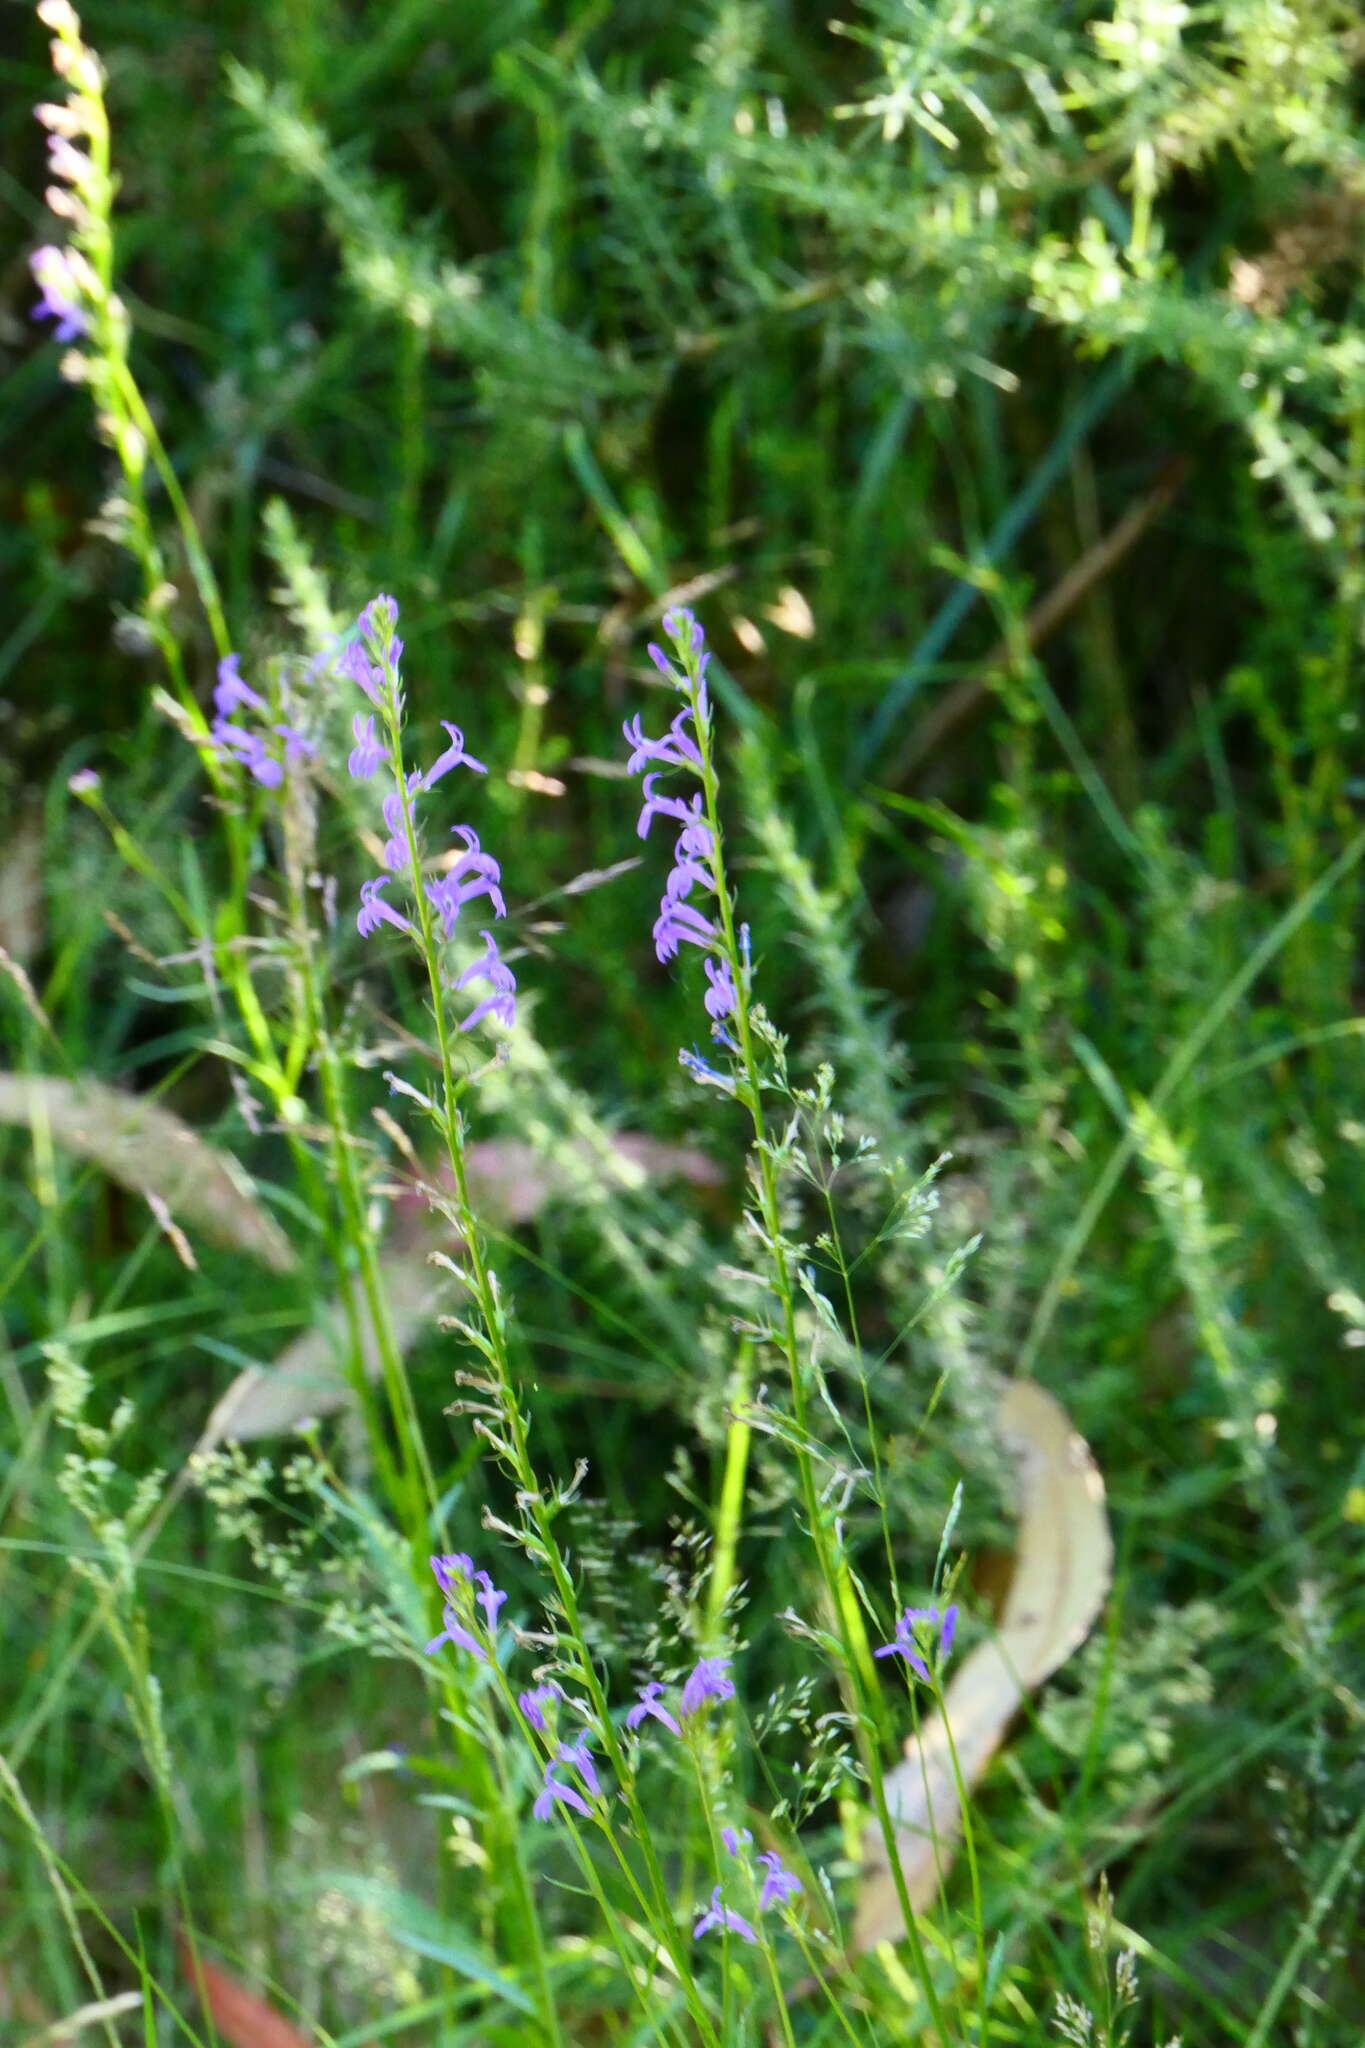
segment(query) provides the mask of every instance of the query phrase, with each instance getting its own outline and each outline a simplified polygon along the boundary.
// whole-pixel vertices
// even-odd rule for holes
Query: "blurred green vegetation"
[[[647,699],[643,644],[667,595],[695,605],[719,654],[732,823],[767,1003],[808,1068],[828,1054],[853,1123],[917,1166],[952,1151],[933,1256],[983,1230],[956,1299],[893,1352],[873,1391],[910,1571],[927,1574],[956,1471],[974,1474],[959,1538],[972,1546],[1004,1529],[974,1432],[990,1370],[1033,1369],[1064,1401],[1107,1475],[1120,1559],[1105,1632],[1047,1691],[983,1793],[990,1917],[1016,1997],[1013,2040],[1048,2041],[1054,1994],[1096,1999],[1082,1907],[1105,1867],[1145,1984],[1137,2040],[1353,2048],[1365,2027],[1358,1870],[1340,1861],[1365,1795],[1363,1089],[1359,992],[1365,187],[1357,10],[1316,0],[1120,1],[1111,14],[1029,1],[870,0],[837,23],[810,6],[456,0],[98,3],[83,18],[108,67],[133,359],[217,570],[244,659],[300,648],[300,580],[315,573],[339,614],[386,588],[401,600],[415,718],[454,717],[496,773],[482,798],[528,953],[518,970],[558,1073],[613,1123],[694,1140],[734,1164],[727,1116],[675,1075],[699,1002],[649,954],[654,865],[566,896],[564,884],[638,851],[618,728]],[[175,937],[64,785],[91,764],[153,858],[205,891],[223,883],[197,762],[159,712],[136,567],[100,533],[114,474],[85,404],[28,323],[27,247],[51,237],[33,103],[50,92],[41,32],[3,59],[0,192],[14,250],[0,274],[0,806],[9,824],[7,937],[56,1033],[0,983],[13,1063],[153,1088],[297,1200],[279,1143],[246,1132],[190,969],[156,967]],[[175,1469],[236,1364],[271,1357],[308,1314],[299,1290],[205,1248],[196,1279],[99,1179],[20,1133],[5,1136],[7,1181],[29,1183],[4,1223],[10,1447],[0,1493],[8,1671],[2,1748],[31,1754],[34,1804],[124,1931],[166,1902],[153,1822],[130,1784],[131,1735],[60,1552],[78,1541],[56,1491],[41,1345],[64,1332],[107,1395],[133,1395],[139,1458]],[[261,1602],[222,1531],[187,1503],[158,1542],[157,1629],[197,1907],[208,1932],[313,1997],[340,2032],[374,2013],[317,1919],[316,1872],[369,1857],[395,1816],[336,1775],[403,1731],[384,1666],[319,1647],[308,1615]],[[654,1225],[682,1247],[661,1308],[573,1210],[551,1210],[505,1254],[507,1281],[541,1361],[545,1446],[656,1546],[715,1457],[727,1361],[694,1268],[725,1254],[734,1190],[661,1198]],[[55,2015],[83,1997],[53,1905],[21,1857],[0,1936],[0,1979]],[[773,1619],[803,1588],[759,1522],[746,1544],[754,1670],[773,1688],[800,1668]],[[606,1543],[587,1559],[596,1608],[628,1644],[652,1592]],[[205,698],[214,657],[166,519],[175,627]],[[362,1021],[384,1007],[344,917],[328,968]],[[907,1270],[868,1304],[868,1345],[890,1344],[921,1283]],[[561,1127],[498,1083],[489,1128]],[[436,1416],[450,1389],[436,1337],[418,1375]],[[39,879],[26,926],[13,909],[28,867]]]

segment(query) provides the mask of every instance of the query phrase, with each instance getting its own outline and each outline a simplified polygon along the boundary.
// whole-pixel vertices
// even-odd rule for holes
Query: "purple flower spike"
[[[731,1658],[702,1658],[686,1680],[681,1694],[680,1707],[681,1716],[686,1719],[696,1714],[708,1699],[721,1701],[735,1697],[735,1687],[727,1672]]]
[[[495,1588],[487,1571],[480,1571],[474,1577],[479,1590],[475,1597],[485,1613],[487,1627],[491,1635],[496,1635],[498,1611],[507,1598],[506,1592]]]
[[[368,780],[385,758],[383,745],[375,739],[375,716],[358,713],[353,714],[352,728],[356,744],[348,759],[348,771],[353,779]]]
[[[698,1919],[694,1927],[694,1940],[712,1930],[723,1927],[737,1934],[748,1943],[757,1944],[758,1936],[752,1926],[740,1915],[721,1902],[721,1888],[718,1884],[713,1891],[710,1907]]]
[[[442,1593],[448,1598],[453,1595],[457,1583],[468,1583],[474,1578],[474,1563],[466,1553],[431,1555],[429,1562]]]
[[[361,885],[361,906],[356,919],[357,929],[362,937],[369,937],[383,921],[411,935],[413,929],[409,921],[391,907],[383,898],[382,892],[387,885],[387,877],[380,876],[372,878]]]
[[[721,1831],[721,1839],[724,1846],[731,1855],[736,1857],[740,1855],[742,1847],[751,1843],[753,1838],[750,1829],[737,1829],[731,1826],[726,1826]]]
[[[444,1643],[448,1641],[455,1647],[468,1651],[481,1661],[488,1661],[487,1652],[472,1633],[462,1625],[454,1608],[448,1605],[443,1612],[443,1631],[425,1646],[425,1654],[431,1655]]]
[[[518,1695],[518,1704],[522,1713],[531,1726],[542,1732],[546,1731],[547,1723],[544,1708],[554,1699],[562,1698],[562,1692],[558,1685],[552,1681]]]
[[[480,932],[486,943],[486,953],[464,969],[457,979],[456,988],[463,988],[471,979],[480,978],[490,982],[492,990],[461,1023],[460,1028],[466,1031],[491,1014],[510,1029],[515,1020],[516,982],[511,969],[502,961],[491,933],[487,930]]]
[[[647,1716],[657,1720],[676,1736],[681,1734],[680,1725],[671,1712],[659,1703],[666,1688],[661,1682],[651,1681],[641,1689],[637,1703],[626,1713],[625,1722],[628,1729],[637,1729]]]
[[[575,1788],[553,1776],[551,1770],[547,1769],[543,1786],[533,1805],[533,1815],[537,1820],[546,1821],[552,1818],[555,1802],[571,1808],[582,1816],[591,1818],[591,1808]]]
[[[485,765],[465,752],[463,736],[459,728],[446,721],[441,721],[443,728],[449,736],[451,743],[433,764],[421,781],[421,787],[427,791],[446,774],[458,766],[466,766],[480,773],[488,773]]]
[[[32,276],[42,296],[32,310],[32,317],[53,319],[57,322],[54,338],[65,345],[89,332],[87,317],[80,303],[80,281],[76,263],[68,251],[53,245],[44,245],[33,252],[29,259]]]
[[[804,1890],[800,1880],[782,1866],[778,1851],[761,1853],[757,1860],[767,1873],[761,1887],[759,1899],[760,1910],[766,1910],[771,1904],[784,1905]]]

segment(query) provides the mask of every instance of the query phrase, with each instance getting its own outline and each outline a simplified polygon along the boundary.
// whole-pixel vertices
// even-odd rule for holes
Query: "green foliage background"
[[[834,23],[813,7],[458,0],[171,7],[97,0],[83,19],[108,65],[134,360],[218,571],[245,660],[298,645],[305,570],[343,613],[383,587],[401,600],[417,718],[454,717],[495,774],[483,800],[529,949],[519,971],[559,1070],[608,1120],[728,1151],[726,1117],[675,1078],[675,1047],[697,1036],[695,987],[651,960],[652,866],[566,897],[564,883],[636,852],[618,727],[643,701],[642,644],[667,594],[695,604],[723,663],[732,814],[768,1005],[811,1059],[828,1051],[855,1122],[920,1165],[950,1148],[942,1245],[985,1231],[957,1300],[910,1338],[875,1390],[908,1555],[926,1575],[959,1461],[976,1475],[961,1535],[974,1544],[1003,1528],[973,1436],[989,1369],[1032,1368],[1064,1401],[1107,1475],[1120,1556],[1105,1632],[1052,1687],[984,1791],[992,1932],[1004,1935],[1019,2041],[1048,2040],[1053,1995],[1095,1999],[1083,1904],[1105,1866],[1145,1978],[1139,2039],[1348,2046],[1365,2026],[1357,1870],[1342,1852],[1362,1803],[1365,1476],[1359,975],[1365,186],[1356,10],[1312,0],[1121,1],[1112,14],[1027,0],[873,0]],[[250,1151],[190,984],[139,965],[102,911],[159,956],[171,937],[64,788],[74,767],[95,763],[151,854],[212,892],[216,861],[196,762],[156,710],[135,569],[98,530],[111,477],[83,400],[28,330],[25,249],[47,236],[34,102],[49,91],[38,30],[5,64],[0,522],[0,794],[16,845],[41,846],[42,926],[28,966],[60,1048],[2,991],[16,1061],[158,1088],[191,1120]],[[164,1903],[153,1826],[129,1780],[131,1740],[99,1654],[74,1656],[88,1600],[59,1565],[75,1534],[53,1489],[41,1343],[65,1332],[108,1393],[134,1395],[141,1462],[176,1467],[235,1361],[273,1355],[308,1302],[209,1249],[194,1283],[97,1182],[22,1138],[5,1173],[33,1178],[4,1224],[10,1447],[2,1486],[7,1732],[37,1763],[36,1806],[122,1925]],[[187,1508],[160,1544],[162,1673],[204,1924],[347,2026],[375,2009],[316,1917],[318,1868],[368,1858],[393,1816],[335,1788],[340,1767],[403,1733],[380,1665],[339,1664],[286,1605],[263,1620],[227,1537]],[[720,1255],[734,1190],[659,1211],[683,1250],[653,1311],[578,1216],[552,1211],[511,1258],[510,1285],[542,1349],[546,1436],[654,1544],[714,1454],[725,1373],[691,1261]],[[19,1852],[0,1938],[0,1983],[27,1981],[54,2015],[82,1997],[53,1907]],[[802,1593],[758,1528],[747,1545],[761,1683],[785,1683],[794,1650],[759,1627]],[[1144,529],[1032,635],[1029,613],[1132,519]],[[206,695],[213,656],[181,575],[172,612]],[[329,970],[364,1010],[367,967],[344,919]],[[595,1565],[601,1610],[632,1626],[607,1543]],[[555,1115],[502,1093],[489,1122],[508,1133]],[[421,1380],[436,1411],[449,1389],[435,1338]],[[193,1571],[226,1581],[208,1609]]]

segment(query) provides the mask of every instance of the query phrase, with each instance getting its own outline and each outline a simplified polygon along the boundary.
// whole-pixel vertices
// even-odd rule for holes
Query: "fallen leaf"
[[[294,1340],[270,1367],[250,1367],[237,1376],[212,1410],[195,1450],[204,1453],[228,1439],[246,1441],[287,1432],[307,1418],[323,1417],[350,1402],[352,1391],[344,1366],[348,1341],[344,1313],[335,1301],[325,1310],[321,1322]],[[450,1280],[424,1254],[390,1253],[380,1259],[394,1342],[401,1357],[421,1330],[434,1318]],[[357,1303],[362,1354],[367,1378],[378,1379],[382,1370],[381,1352],[368,1306],[358,1291]]]
[[[233,1156],[214,1147],[162,1105],[90,1080],[75,1082],[49,1076],[0,1073],[0,1123],[45,1124],[56,1142],[100,1166],[113,1179],[214,1240],[244,1252],[281,1273],[295,1266],[294,1254],[287,1237],[261,1205],[251,1179]]]
[[[202,1955],[193,1956],[182,1936],[179,1946],[182,1965],[216,2030],[230,2048],[315,2048],[315,2041],[281,2016],[275,2009]]]
[[[229,1439],[245,1441],[286,1432],[302,1421],[336,1411],[350,1401],[352,1390],[345,1371],[346,1325],[340,1305],[332,1303],[320,1325],[296,1338],[270,1368],[250,1367],[235,1379],[212,1411],[196,1449],[202,1453]],[[450,1277],[429,1263],[430,1251],[451,1252],[450,1225],[432,1213],[426,1198],[415,1185],[404,1189],[394,1203],[392,1246],[380,1257],[395,1345],[402,1356],[438,1312],[451,1287]],[[529,1221],[554,1196],[582,1184],[584,1165],[593,1159],[587,1147],[573,1146],[577,1171],[547,1161],[522,1140],[498,1138],[473,1143],[468,1156],[470,1199],[479,1215],[503,1225]],[[623,1183],[677,1174],[695,1185],[715,1185],[722,1172],[704,1153],[625,1131],[613,1139],[613,1158],[602,1164]],[[372,1321],[363,1300],[359,1306],[366,1377],[378,1379],[383,1365]]]
[[[1019,1528],[1014,1570],[995,1636],[962,1659],[946,1688],[943,1709],[927,1716],[907,1742],[905,1758],[886,1778],[885,1788],[908,1898],[916,1912],[931,1904],[956,1852],[961,1815],[949,1741],[950,1729],[962,1781],[968,1789],[981,1777],[1024,1697],[1046,1680],[1083,1641],[1100,1611],[1111,1579],[1112,1547],[1102,1479],[1088,1448],[1057,1401],[1033,1380],[1016,1380],[1007,1386],[1000,1400],[996,1425],[1018,1468]],[[854,1946],[861,1951],[904,1934],[904,1919],[879,1827],[871,1826],[865,1840],[865,1868],[855,1920]]]

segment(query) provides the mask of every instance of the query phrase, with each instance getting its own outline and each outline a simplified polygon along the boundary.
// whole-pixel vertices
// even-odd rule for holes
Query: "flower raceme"
[[[658,790],[662,770],[676,770],[704,779],[710,739],[710,708],[705,678],[709,660],[702,628],[689,610],[667,612],[662,623],[678,657],[679,668],[652,642],[647,651],[668,682],[689,700],[658,739],[648,736],[638,713],[622,729],[630,749],[628,772],[642,775],[643,802],[637,825],[638,837],[647,838],[657,817],[677,825],[673,866],[667,878],[653,932],[656,955],[662,964],[676,958],[685,943],[703,951],[708,984],[704,1008],[717,1026],[737,1008],[737,994],[720,927],[702,902],[717,893],[716,845],[701,790],[685,797]]]
[[[381,593],[361,610],[355,634],[335,659],[336,671],[361,689],[373,710],[354,712],[348,770],[353,780],[365,782],[387,767],[392,784],[380,803],[386,834],[379,858],[385,872],[363,883],[356,928],[366,939],[386,923],[415,939],[420,936],[416,922],[387,901],[384,893],[392,878],[414,892],[421,889],[446,941],[454,936],[465,905],[484,898],[491,922],[506,917],[499,864],[468,824],[455,825],[451,832],[460,844],[439,875],[428,881],[420,874],[420,803],[456,767],[486,774],[485,764],[467,752],[461,728],[443,720],[448,744],[427,770],[403,771],[401,739],[405,702],[400,667],[404,644],[397,634],[398,608],[393,598]],[[489,991],[460,1022],[465,1031],[491,1016],[509,1028],[515,1020],[516,980],[500,953],[491,929],[480,929],[485,950],[446,986],[460,992],[472,981],[486,982]],[[413,874],[413,847],[418,847],[418,872]]]

